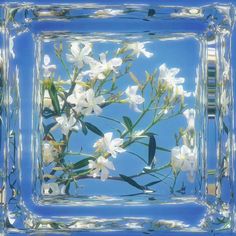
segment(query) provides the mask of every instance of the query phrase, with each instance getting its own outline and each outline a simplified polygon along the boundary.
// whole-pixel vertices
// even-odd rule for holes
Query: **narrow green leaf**
[[[86,127],[91,131],[96,134],[102,137],[104,136],[103,132],[95,126],[92,124],[88,122],[85,122]]]
[[[123,116],[123,120],[126,127],[129,132],[132,132],[133,124],[130,118],[126,116]]]
[[[155,148],[158,150],[167,152],[171,152],[171,150],[158,146]]]
[[[147,184],[144,186],[148,187],[152,186],[161,182],[163,181],[161,180],[157,180],[159,181],[154,181]]]
[[[74,169],[80,169],[88,165],[89,164],[89,160],[93,160],[93,158],[86,158],[84,159],[79,161],[73,164],[72,167]]]
[[[154,135],[150,135],[149,138],[149,142],[148,157],[148,165],[150,166],[152,163],[155,156],[156,148],[156,141]]]
[[[145,187],[140,185],[135,181],[131,178],[127,176],[120,174],[120,176],[124,181],[128,183],[132,186],[143,191],[144,189],[145,191]]]
[[[57,94],[57,91],[55,86],[53,82],[52,82],[50,87],[48,89],[49,94],[52,101],[52,103],[54,110],[57,114],[58,115],[60,115],[60,106]]]
[[[82,131],[84,135],[87,135],[88,131],[86,126],[84,122],[80,120],[80,122],[82,126]]]

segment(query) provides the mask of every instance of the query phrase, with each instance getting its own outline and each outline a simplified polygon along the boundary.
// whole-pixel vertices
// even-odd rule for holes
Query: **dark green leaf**
[[[154,181],[149,183],[144,186],[149,187],[161,182],[163,180],[157,180],[159,181]]]
[[[127,176],[120,174],[120,176],[124,181],[128,183],[132,186],[143,191],[144,189],[145,191],[145,187],[140,185],[135,181],[131,178]]]
[[[167,152],[171,152],[171,150],[158,146],[155,148],[158,150]]]
[[[156,148],[156,141],[154,135],[150,135],[149,138],[149,142],[148,157],[148,165],[150,166],[152,163],[155,156]]]
[[[91,157],[87,158],[86,158],[77,162],[72,165],[72,168],[75,169],[79,169],[84,167],[88,165],[89,164],[89,160],[93,160],[93,158],[89,158]]]
[[[100,136],[104,137],[104,135],[102,131],[92,124],[88,122],[85,122],[86,127],[91,131],[96,134]]]
[[[131,132],[133,127],[133,126],[132,122],[130,118],[126,116],[123,116],[124,123],[128,131]]]
[[[52,101],[52,103],[54,110],[58,116],[59,114],[60,116],[60,106],[57,94],[57,91],[55,86],[53,82],[52,82],[51,86],[48,89],[49,94]]]
[[[88,131],[86,126],[85,123],[80,120],[80,122],[82,126],[82,131],[84,135],[87,135]]]

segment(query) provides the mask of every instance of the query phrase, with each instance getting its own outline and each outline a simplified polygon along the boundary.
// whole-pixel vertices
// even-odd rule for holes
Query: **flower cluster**
[[[158,81],[162,84],[163,84],[165,89],[168,90],[170,90],[172,93],[172,97],[174,98],[178,96],[184,97],[188,97],[192,94],[190,92],[186,92],[183,88],[183,85],[182,85],[185,81],[186,80],[182,77],[176,77],[176,76],[180,71],[180,69],[178,68],[173,68],[169,69],[166,65],[167,64],[162,64],[159,68],[159,77]]]
[[[57,50],[56,54],[65,69],[68,76],[67,80],[55,79],[56,65],[52,64],[50,57],[46,54],[42,65],[44,81],[43,98],[43,111],[47,120],[44,125],[45,137],[42,146],[42,157],[44,165],[48,168],[53,167],[53,172],[59,170],[63,172],[63,168],[71,170],[74,179],[78,179],[82,176],[87,177],[99,178],[103,181],[114,177],[108,175],[115,170],[113,160],[128,150],[128,146],[140,139],[149,139],[148,149],[150,147],[148,160],[154,164],[145,170],[154,172],[155,161],[156,141],[151,129],[161,119],[167,118],[167,112],[178,104],[181,98],[191,96],[183,89],[184,78],[176,76],[181,71],[177,68],[169,68],[163,63],[159,68],[159,75],[146,73],[146,81],[140,81],[136,78],[132,78],[130,68],[133,61],[142,56],[150,59],[154,54],[144,47],[150,42],[126,42],[116,52],[114,57],[110,58],[110,52],[100,52],[95,58],[92,42],[70,42],[68,53],[62,54],[63,49]],[[176,174],[179,170],[188,172],[189,179],[193,179],[196,168],[196,152],[194,136],[194,128],[195,110],[185,110],[184,115],[187,119],[188,126],[185,133],[187,137],[183,138],[183,145],[174,147],[171,152],[171,161],[173,170]],[[140,113],[131,118],[124,116],[121,128],[116,132],[103,132],[93,124],[91,117],[113,119],[106,116],[106,107],[116,103],[128,105],[135,112]],[[83,151],[71,152],[69,142],[73,134],[78,131],[85,136],[89,132],[100,136],[93,144],[94,151],[91,155]],[[57,183],[51,183],[51,179],[42,186],[42,194],[47,195],[65,194],[64,183],[69,174],[65,173]],[[135,84],[129,85],[120,91],[117,89],[120,84],[117,79],[128,73]],[[80,156],[84,159],[69,164],[65,161],[62,168],[59,159],[71,154]],[[151,111],[156,114],[150,124],[145,128],[138,130],[144,116]],[[106,12],[99,11],[95,14],[106,14],[111,15],[115,13],[110,10]],[[134,183],[127,176],[122,179],[130,183]],[[152,91],[146,102],[144,95]],[[140,187],[147,192],[152,190]],[[54,131],[60,127],[60,132]],[[59,132],[60,141],[57,140]],[[63,61],[64,56],[67,62]],[[137,183],[132,186],[139,186]],[[176,112],[173,108],[172,113]],[[143,157],[139,158],[145,161]]]
[[[94,90],[93,89],[89,89],[86,91],[84,91],[82,87],[80,85],[76,85],[76,86],[72,94],[67,98],[67,102],[74,105],[73,109],[78,113],[80,113],[84,115],[89,115],[93,113],[94,113],[97,115],[99,115],[102,111],[101,107],[100,107],[105,101],[104,97],[102,96],[95,96]]]
[[[116,158],[118,153],[122,153],[126,151],[122,147],[124,140],[120,138],[118,138],[112,139],[113,135],[113,133],[109,132],[104,134],[104,137],[101,138],[97,141],[95,143],[92,147],[96,148],[96,152],[100,154],[102,156],[100,156],[95,160],[97,161],[89,160],[89,168],[92,169],[92,173],[95,178],[101,170],[101,180],[105,181],[108,177],[109,173],[108,169],[115,170],[113,163],[107,159],[110,155],[114,158]]]

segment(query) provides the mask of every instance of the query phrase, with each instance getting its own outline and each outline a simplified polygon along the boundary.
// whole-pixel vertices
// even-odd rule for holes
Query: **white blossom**
[[[75,105],[75,107],[73,108],[76,112],[80,112],[85,115],[89,115],[93,113],[93,112],[97,115],[98,115],[102,112],[102,108],[99,106],[106,101],[105,100],[103,96],[98,96],[96,97],[93,89],[89,89],[86,91],[84,91],[82,87],[80,85],[76,85],[74,89],[72,94],[69,97],[68,95],[67,102],[68,102]]]
[[[97,60],[92,59],[89,61],[90,69],[89,71],[85,72],[86,73],[92,78],[90,79],[96,79],[103,80],[106,78],[105,73],[111,71],[117,73],[116,69],[120,66],[122,65],[122,59],[118,57],[112,58],[111,60],[107,61],[106,55],[105,53],[101,53],[99,56],[100,61],[95,61]]]
[[[159,68],[159,79],[158,77],[159,82],[165,85],[167,89],[168,89],[172,90],[173,94],[172,97],[179,96],[184,96],[189,97],[191,94],[191,92],[187,92],[184,90],[182,85],[185,81],[186,80],[182,77],[176,77],[180,70],[179,68],[173,68],[169,69],[166,65],[167,64],[162,64]]]
[[[52,196],[61,195],[65,194],[65,186],[60,187],[57,183],[43,183],[42,186],[41,191],[43,195],[48,195]]]
[[[228,114],[229,112],[229,106],[228,108],[229,104],[229,98],[226,93],[226,90],[224,89],[221,95],[220,100],[221,107],[221,111],[224,116]]]
[[[97,149],[98,152],[107,152],[111,154],[112,156],[112,157],[116,158],[118,152],[119,153],[126,152],[124,151],[126,150],[121,147],[123,144],[124,140],[119,138],[112,139],[113,133],[111,132],[109,132],[104,134],[104,137],[101,138],[92,146]]]
[[[45,54],[44,57],[44,64],[42,65],[43,69],[43,76],[46,78],[50,77],[52,73],[56,70],[56,65],[50,64],[50,60],[51,62],[49,55]]]
[[[171,89],[174,85],[179,84],[183,84],[185,81],[186,80],[182,77],[176,78],[176,76],[180,71],[180,69],[178,68],[168,68],[164,62],[159,68],[159,81],[165,83],[169,89],[169,86]]]
[[[54,161],[57,156],[58,158],[58,152],[51,143],[47,141],[43,141],[42,146],[42,156],[43,162],[47,165]]]
[[[134,111],[138,112],[142,112],[141,111],[138,107],[138,105],[142,104],[145,100],[141,95],[137,95],[138,87],[139,86],[128,86],[128,87],[125,91],[126,94],[128,98],[127,99],[127,100],[130,105],[130,107],[134,109]]]
[[[188,92],[184,90],[182,85],[177,85],[173,86],[173,95],[172,97],[178,96],[185,97],[189,97],[191,96],[191,92]]]
[[[180,146],[182,147],[177,146],[172,149],[171,152],[171,164],[174,171],[175,172],[181,171],[185,171],[188,172],[189,181],[192,182],[194,179],[194,174],[197,168],[197,155],[196,148],[193,150],[192,150],[185,145]]]
[[[132,54],[133,54],[137,56],[137,58],[141,55],[139,54],[143,54],[145,57],[149,58],[153,56],[153,53],[146,51],[145,46],[146,43],[140,42],[136,42],[132,43],[127,43],[126,48],[128,50],[132,50]]]
[[[79,69],[83,67],[85,63],[86,65],[90,59],[91,61],[91,57],[89,56],[92,50],[91,44],[89,43],[85,43],[73,42],[72,41],[70,50],[71,54],[66,54],[67,60],[71,63],[75,64]]]
[[[91,170],[91,173],[95,179],[99,174],[99,173],[101,174],[100,176],[102,181],[105,181],[109,176],[109,170],[115,170],[115,168],[112,162],[102,156],[99,156],[95,161],[91,160],[89,160],[89,165],[88,165]]]
[[[195,128],[195,110],[193,109],[186,109],[183,113],[187,121],[188,126],[187,129],[190,130],[194,130]]]
[[[105,100],[103,96],[98,96],[96,97],[93,89],[90,89],[85,92],[84,100],[81,100],[80,105],[83,107],[82,112],[85,115],[89,115],[93,112],[97,115],[98,115],[102,112],[102,108],[99,106],[106,101]]]
[[[68,135],[69,131],[73,131],[72,130],[78,131],[80,127],[78,127],[82,125],[79,122],[79,126],[75,123],[77,123],[75,117],[71,115],[68,120],[67,116],[64,114],[61,115],[63,116],[57,117],[56,116],[56,120],[58,124],[57,125],[61,128],[62,132],[64,135]]]
[[[74,89],[72,93],[72,94],[67,97],[67,102],[71,104],[73,104],[76,106],[73,108],[77,113],[82,112],[82,107],[83,109],[81,102],[85,100],[86,96],[86,94],[83,89],[83,87],[77,84]]]

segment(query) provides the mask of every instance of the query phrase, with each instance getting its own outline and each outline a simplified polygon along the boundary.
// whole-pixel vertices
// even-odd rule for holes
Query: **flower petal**
[[[104,167],[101,171],[101,180],[104,181],[109,177],[109,173],[108,169]]]
[[[114,58],[110,60],[110,63],[113,65],[111,66],[118,67],[122,64],[122,59],[120,58]]]

